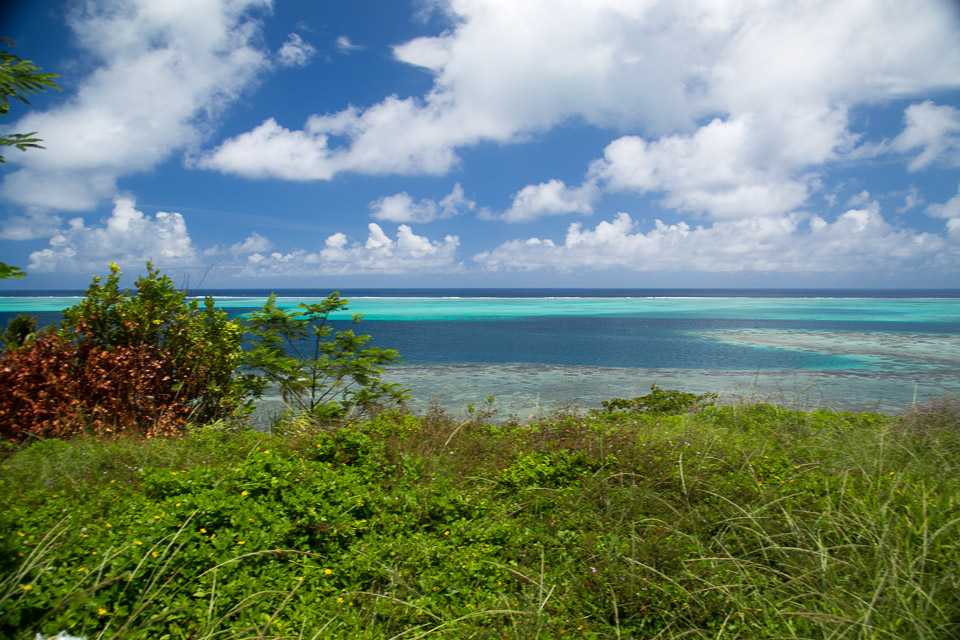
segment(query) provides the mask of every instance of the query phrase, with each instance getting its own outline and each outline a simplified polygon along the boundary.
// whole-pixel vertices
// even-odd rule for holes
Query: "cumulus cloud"
[[[257,253],[250,255],[238,274],[246,276],[267,276],[286,275],[291,276],[352,274],[388,274],[421,273],[431,271],[457,272],[461,267],[455,260],[459,240],[457,236],[446,235],[442,241],[437,241],[415,234],[408,225],[399,225],[395,238],[390,238],[377,223],[370,223],[368,237],[364,243],[352,241],[343,233],[335,233],[327,238],[323,248],[317,252],[300,249],[287,253],[275,252],[268,255]]]
[[[108,262],[116,262],[125,267],[139,268],[147,261],[153,261],[158,267],[171,266],[191,266],[197,264],[197,253],[180,213],[157,212],[153,217],[135,209],[135,201],[128,197],[116,197],[111,215],[98,226],[87,226],[82,218],[74,218],[52,235],[48,247],[30,254],[29,269],[39,272],[65,271],[72,272],[102,269]]]
[[[117,177],[149,169],[166,160],[174,151],[195,145],[202,139],[213,115],[240,93],[268,63],[266,55],[255,45],[259,25],[248,17],[252,9],[269,7],[271,0],[194,0],[185,3],[163,0],[87,2],[69,21],[86,59],[99,60],[98,66],[81,81],[75,95],[65,103],[44,112],[31,112],[11,126],[12,130],[42,132],[45,152],[7,155],[9,160],[23,167],[4,178],[0,194],[12,202],[64,210],[87,210],[116,193]]]
[[[422,199],[416,203],[406,191],[390,196],[382,197],[370,203],[371,216],[379,220],[400,223],[408,222],[425,223],[439,219],[450,218],[456,216],[465,211],[472,211],[476,206],[476,202],[467,199],[459,182],[455,184],[451,192],[438,202],[431,199]]]
[[[830,161],[856,143],[846,118],[850,107],[960,85],[960,51],[955,18],[947,3],[914,0],[890,3],[774,0],[737,2],[581,0],[531,0],[499,3],[450,0],[439,4],[452,25],[443,35],[413,39],[394,48],[396,60],[428,70],[435,76],[432,90],[418,99],[390,96],[372,106],[310,117],[302,130],[283,130],[269,119],[252,131],[226,141],[206,156],[203,167],[240,175],[305,180],[329,179],[341,172],[409,174],[442,174],[457,166],[457,148],[485,141],[513,143],[572,119],[594,125],[619,127],[639,136],[653,153],[677,164],[685,159],[704,167],[708,157],[732,158],[741,172],[728,175],[715,166],[705,178],[661,173],[650,189],[665,191],[668,205],[729,219],[755,196],[765,203],[762,214],[776,215],[803,201],[810,188],[807,168]],[[710,147],[707,138],[726,134],[733,150]],[[679,193],[692,184],[691,196]],[[631,167],[615,167],[618,174]]]
[[[904,112],[905,129],[891,143],[892,149],[903,153],[919,151],[917,155],[907,164],[910,171],[918,171],[926,168],[938,161],[954,166],[960,166],[960,110],[946,105],[937,105],[930,101],[925,101],[921,103],[910,105]]]
[[[548,182],[527,186],[514,194],[511,206],[507,211],[495,217],[508,222],[524,222],[531,221],[543,216],[576,213],[587,215],[593,213],[593,203],[599,196],[599,189],[595,180],[587,180],[578,187],[570,188],[561,180],[553,179]]]
[[[932,216],[946,219],[948,232],[953,236],[960,238],[960,188],[958,188],[958,194],[950,199],[945,203],[936,203],[928,205],[925,212]]]
[[[691,226],[687,223],[668,224],[656,219],[653,229],[643,232],[627,213],[619,213],[612,221],[602,221],[592,229],[584,229],[580,222],[571,224],[562,243],[534,237],[509,241],[488,252],[477,254],[473,260],[483,268],[493,271],[548,269],[562,271],[577,269],[625,269],[637,271],[697,271],[720,272],[752,271],[803,272],[847,272],[870,268],[887,271],[913,261],[934,261],[945,245],[944,240],[936,235],[895,228],[883,219],[876,204],[872,203],[867,208],[848,210],[832,222],[815,215],[795,213],[716,222],[709,226]]]
[[[370,174],[416,174],[439,175],[449,170],[457,161],[448,136],[437,130],[457,127],[442,110],[423,106],[414,98],[401,99],[393,96],[363,112],[353,108],[328,116],[311,116],[302,130],[285,129],[271,117],[252,130],[228,140],[215,150],[198,161],[198,166],[252,178],[278,178],[297,181],[328,180],[344,170]],[[331,135],[345,137],[353,142],[348,146],[330,146]],[[461,141],[469,140],[466,130],[462,130]]]
[[[640,192],[665,192],[664,205],[676,209],[706,214],[719,219],[730,219],[761,215],[778,215],[802,205],[810,192],[811,176],[795,176],[784,162],[766,162],[751,117],[743,117],[730,121],[715,119],[691,135],[672,135],[650,142],[638,136],[624,136],[610,143],[604,151],[604,157],[591,166],[591,174],[603,180],[609,190],[630,190]]]
[[[302,67],[307,65],[317,50],[309,43],[305,42],[299,34],[295,33],[291,33],[278,51],[277,55],[280,65],[287,67]]]

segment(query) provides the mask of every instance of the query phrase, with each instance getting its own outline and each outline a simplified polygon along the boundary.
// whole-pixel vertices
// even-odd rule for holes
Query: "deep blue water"
[[[356,330],[372,335],[371,344],[398,350],[406,364],[478,363],[483,364],[524,363],[577,366],[739,370],[786,369],[813,370],[886,369],[890,365],[867,354],[847,354],[732,343],[715,339],[716,332],[727,330],[834,332],[838,333],[960,335],[960,290],[672,289],[353,289],[340,292],[351,301],[351,312],[362,310],[366,319]],[[60,321],[60,311],[34,309],[69,307],[83,294],[78,291],[43,291],[0,294],[0,321],[4,326],[17,308],[35,314],[41,326]],[[199,290],[196,295],[213,295],[232,317],[255,310],[270,291],[261,289]],[[275,292],[288,308],[301,300],[325,297],[327,290],[288,289]],[[333,323],[341,329],[349,324],[342,321]]]
[[[436,396],[451,408],[493,394],[522,409],[545,400],[575,399],[590,405],[609,397],[639,392],[656,382],[696,391],[719,389],[741,394],[746,386],[780,394],[784,384],[818,389],[818,401],[851,408],[876,407],[897,411],[913,399],[960,392],[960,290],[678,289],[344,289],[340,296],[350,299],[350,311],[332,324],[344,329],[350,313],[362,312],[365,319],[355,330],[370,335],[372,345],[399,350],[405,364],[390,373],[422,397]],[[0,292],[0,327],[20,311],[35,314],[42,326],[60,321],[60,310],[78,302],[80,291]],[[203,290],[193,293],[214,295],[219,306],[235,317],[257,309],[271,292],[261,289]],[[281,308],[326,297],[327,289],[276,290]]]

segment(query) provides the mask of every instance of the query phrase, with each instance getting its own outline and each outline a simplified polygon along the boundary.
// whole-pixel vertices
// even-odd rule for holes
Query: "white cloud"
[[[125,267],[140,268],[148,259],[159,267],[172,266],[192,266],[197,264],[197,252],[187,231],[185,222],[180,213],[158,212],[152,217],[137,210],[133,199],[128,197],[116,197],[111,215],[99,226],[87,227],[82,218],[74,218],[52,235],[47,248],[31,253],[29,269],[39,272],[99,270],[110,262],[116,262]]]
[[[60,217],[42,209],[32,209],[24,216],[12,216],[0,222],[0,239],[7,240],[28,240],[49,237],[60,228],[62,221]]]
[[[288,276],[422,273],[432,271],[454,272],[461,269],[461,265],[455,261],[459,237],[448,235],[440,242],[415,234],[408,225],[399,225],[395,239],[389,238],[378,224],[370,223],[366,243],[352,242],[344,233],[335,233],[326,239],[323,249],[316,251],[298,249],[289,253],[274,252],[268,255],[257,253],[248,256],[246,264],[238,270],[239,276]]]
[[[904,204],[896,210],[899,213],[904,213],[911,210],[924,203],[924,200],[915,185],[912,185],[906,192],[902,194],[904,198]]]
[[[364,49],[363,46],[352,43],[348,37],[343,34],[336,39],[335,44],[338,50],[347,54]]]
[[[429,70],[435,78],[432,90],[420,98],[389,97],[372,107],[310,117],[302,131],[280,130],[269,120],[255,130],[226,141],[206,157],[203,166],[223,172],[294,179],[329,179],[341,172],[412,174],[440,174],[457,166],[456,148],[484,141],[512,143],[571,119],[639,132],[654,150],[659,142],[693,148],[659,151],[662,156],[705,164],[695,147],[718,129],[744,127],[732,150],[716,149],[713,156],[738,160],[744,173],[719,176],[720,185],[690,176],[662,176],[655,189],[666,191],[669,206],[705,211],[719,218],[739,216],[743,205],[758,196],[764,214],[776,215],[807,197],[809,168],[831,160],[855,144],[846,122],[850,106],[960,86],[960,41],[949,3],[909,0],[903,2],[755,0],[719,3],[702,0],[593,0],[527,0],[523,2],[445,1],[441,7],[452,26],[440,36],[415,39],[393,48],[397,60]],[[697,128],[708,116],[720,124]],[[683,195],[688,183],[696,193]]]
[[[869,191],[864,190],[859,193],[852,196],[847,200],[846,206],[851,208],[860,206],[866,204],[871,201],[871,197]]]
[[[401,99],[393,96],[362,113],[353,108],[328,116],[310,116],[303,130],[288,130],[271,118],[252,130],[226,141],[218,148],[199,160],[198,166],[253,178],[278,178],[301,181],[330,179],[339,172],[348,171],[371,174],[416,174],[439,175],[448,171],[457,161],[446,130],[455,131],[459,126],[440,110],[422,106],[413,98]],[[352,142],[349,146],[329,147],[330,136],[344,136]],[[460,128],[460,140],[468,141],[468,128]]]
[[[542,216],[575,213],[590,215],[593,211],[593,203],[599,196],[599,190],[596,181],[588,180],[576,188],[569,187],[561,180],[554,179],[547,182],[534,185],[529,185],[514,194],[510,209],[496,217],[508,222],[525,222],[534,220]]]
[[[638,136],[624,136],[610,143],[604,151],[604,158],[594,163],[589,173],[605,182],[606,188],[612,190],[632,190],[640,192],[665,192],[664,205],[681,210],[707,214],[715,219],[734,219],[760,215],[778,215],[794,209],[804,203],[810,191],[812,176],[797,175],[791,169],[802,168],[803,164],[791,167],[782,158],[779,164],[770,160],[750,117],[743,117],[729,121],[715,119],[691,135],[671,135],[649,142]]]
[[[439,219],[451,218],[463,212],[474,210],[477,204],[466,197],[460,184],[456,183],[450,193],[438,202],[431,199],[422,199],[418,202],[414,202],[413,198],[407,193],[403,192],[390,196],[382,197],[370,203],[371,216],[375,219],[398,223],[412,222],[421,223],[426,223]]]
[[[930,216],[947,219],[947,229],[951,236],[955,236],[960,240],[960,188],[958,188],[958,194],[949,199],[946,203],[936,203],[928,205],[926,211]]]
[[[920,149],[920,153],[909,162],[908,168],[911,172],[924,169],[939,161],[955,166],[960,166],[960,110],[950,106],[934,104],[931,100],[911,105],[904,112],[905,129],[892,142],[891,146],[893,150],[905,153]]]
[[[178,150],[198,144],[216,112],[245,89],[268,64],[265,54],[255,45],[258,25],[247,17],[252,9],[270,6],[270,0],[112,0],[88,4],[68,20],[83,50],[82,57],[101,62],[87,77],[81,79],[76,94],[62,105],[43,112],[29,113],[12,126],[13,131],[38,131],[47,150],[7,157],[23,167],[5,177],[0,193],[13,202],[65,210],[87,210],[116,193],[116,178],[152,168]]]
[[[230,245],[229,252],[235,255],[249,254],[267,251],[273,246],[269,239],[254,231],[247,238],[240,242]]]
[[[295,33],[290,33],[287,39],[278,51],[277,56],[281,65],[287,67],[302,67],[307,65],[317,50],[309,43],[305,42],[299,34]]]
[[[874,202],[869,208],[848,210],[831,223],[815,215],[789,214],[716,222],[709,226],[692,227],[684,222],[671,225],[656,220],[653,229],[643,233],[627,213],[620,213],[611,221],[602,221],[593,229],[584,229],[580,223],[570,224],[564,242],[559,244],[549,239],[532,238],[509,241],[490,251],[478,254],[473,258],[481,267],[494,271],[550,269],[560,271],[579,269],[625,269],[637,271],[696,271],[719,272],[755,271],[800,272],[850,272],[869,268],[884,271],[895,270],[912,261],[936,261],[946,242],[938,236],[895,228],[884,220]]]

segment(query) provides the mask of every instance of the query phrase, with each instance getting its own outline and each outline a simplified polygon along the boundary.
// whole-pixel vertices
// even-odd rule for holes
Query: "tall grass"
[[[760,404],[701,409],[696,414],[584,413],[567,410],[529,424],[489,425],[483,413],[455,417],[436,409],[421,417],[390,412],[366,423],[322,431],[292,424],[284,437],[204,427],[179,440],[44,441],[6,454],[0,479],[0,635],[18,639],[65,631],[90,638],[722,638],[948,639],[960,636],[960,404],[947,399],[900,417],[821,410],[809,413]]]

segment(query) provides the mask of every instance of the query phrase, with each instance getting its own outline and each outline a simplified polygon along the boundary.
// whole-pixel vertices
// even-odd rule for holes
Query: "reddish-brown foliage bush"
[[[120,269],[112,263],[107,279],[96,277],[78,304],[64,311],[59,330],[47,329],[32,342],[11,341],[11,350],[0,355],[0,438],[17,443],[45,437],[65,438],[81,434],[99,435],[138,433],[148,437],[181,433],[188,419],[201,423],[241,415],[252,407],[247,400],[249,376],[233,375],[242,357],[243,325],[215,307],[210,296],[202,304],[174,286],[173,282],[148,264],[147,273],[136,280],[136,293],[120,287]]]
[[[102,436],[119,433],[138,433],[148,437],[178,433],[192,408],[180,400],[180,385],[175,384],[174,366],[170,358],[151,345],[121,346],[105,348],[90,341],[75,343],[55,334],[48,334],[25,346],[5,354],[0,362],[0,437],[9,442],[23,442],[38,438],[65,438],[83,434]]]

